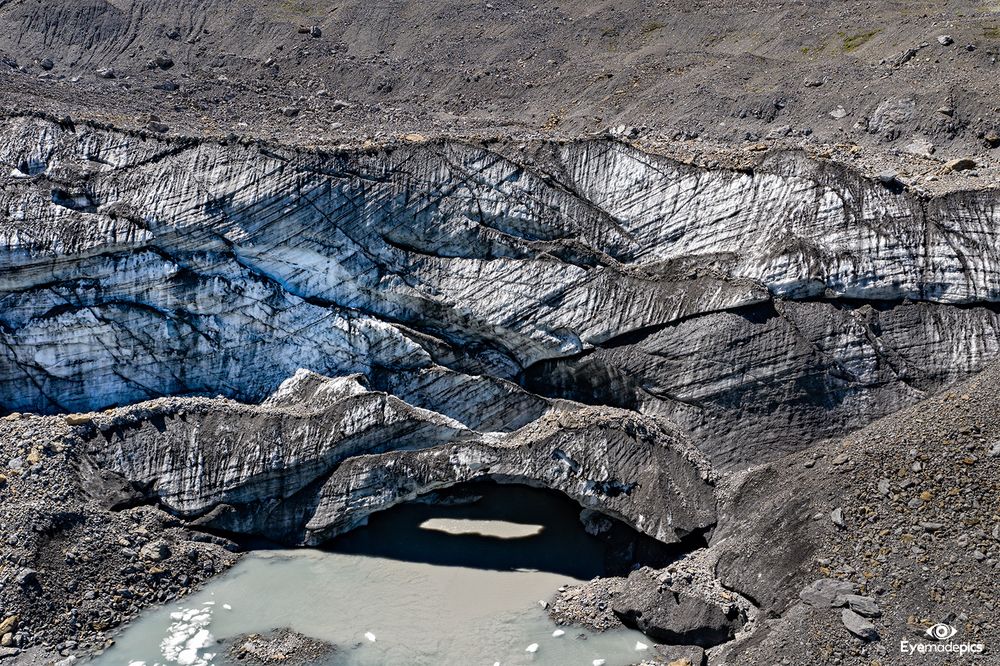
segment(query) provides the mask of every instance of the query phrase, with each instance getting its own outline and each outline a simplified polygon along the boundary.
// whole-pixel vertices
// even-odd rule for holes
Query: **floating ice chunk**
[[[364,634],[365,638],[369,641],[371,642],[375,642],[376,641],[376,637],[373,633],[369,631]]]
[[[640,641],[637,641],[634,649],[637,651],[641,651],[646,650],[648,649],[648,645]]]
[[[223,609],[228,610],[232,610],[232,606],[229,604],[223,604],[222,607]]]
[[[566,631],[559,629],[557,629],[553,631],[552,636],[555,637],[560,637],[564,635]]]
[[[146,663],[143,661],[130,661],[128,665],[129,666],[146,666]]]
[[[595,666],[604,666],[607,660],[600,658],[592,660],[592,665]]]
[[[196,649],[190,648],[186,648],[181,650],[176,659],[177,663],[182,666],[193,666],[198,660],[198,654]]]
[[[183,608],[170,614],[173,621],[168,630],[167,636],[161,641],[160,650],[166,660],[183,666],[208,666],[212,657],[198,653],[203,649],[213,644],[214,638],[207,628],[211,621],[211,608]]]
[[[531,653],[536,653],[539,648],[539,644],[537,643],[532,643],[527,647],[525,651]]]

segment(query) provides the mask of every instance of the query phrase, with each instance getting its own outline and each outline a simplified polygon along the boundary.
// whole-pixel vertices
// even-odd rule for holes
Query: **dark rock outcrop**
[[[328,658],[336,650],[336,646],[321,640],[309,637],[288,629],[277,629],[264,633],[254,633],[237,636],[230,640],[231,645],[228,651],[230,657],[240,663],[256,666],[265,666],[269,664],[280,664],[284,666],[306,666]]]
[[[666,644],[695,645],[708,648],[731,640],[743,626],[744,620],[736,604],[721,604],[707,595],[699,593],[694,588],[673,589],[668,585],[661,584],[655,571],[648,569],[639,569],[630,574],[622,589],[615,597],[613,603],[614,613],[626,624],[637,628],[655,640]]]

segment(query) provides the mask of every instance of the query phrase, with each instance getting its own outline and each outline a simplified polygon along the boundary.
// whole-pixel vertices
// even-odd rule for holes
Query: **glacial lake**
[[[604,572],[607,552],[604,542],[586,533],[577,518],[580,509],[564,498],[528,487],[483,485],[475,488],[476,503],[443,504],[409,503],[372,516],[368,525],[332,541],[323,549],[255,550],[196,594],[146,613],[117,636],[115,645],[91,663],[97,666],[230,666],[241,662],[226,657],[236,635],[283,627],[336,644],[337,649],[321,666],[513,665],[590,666],[602,658],[606,666],[632,665],[651,653],[653,642],[636,631],[620,630],[600,633],[552,623],[538,601],[550,598],[560,585],[577,583]]]

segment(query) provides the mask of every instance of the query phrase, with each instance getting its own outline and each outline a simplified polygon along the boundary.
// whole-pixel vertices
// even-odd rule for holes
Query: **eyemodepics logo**
[[[901,653],[909,655],[916,653],[922,654],[935,653],[949,653],[961,655],[970,654],[980,654],[984,652],[986,646],[981,643],[970,643],[944,642],[954,637],[959,632],[955,627],[944,623],[937,623],[927,629],[924,634],[936,642],[931,643],[921,642],[914,643],[905,638],[901,639],[900,646]]]
[[[957,633],[957,629],[953,626],[942,623],[937,623],[926,630],[925,634],[929,637],[935,640],[946,640],[952,637]]]

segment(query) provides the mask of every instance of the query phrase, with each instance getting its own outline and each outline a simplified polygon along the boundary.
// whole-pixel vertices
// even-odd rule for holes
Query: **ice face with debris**
[[[605,140],[538,144],[519,152],[448,141],[329,153],[196,141],[166,141],[81,125],[72,131],[41,119],[12,117],[3,121],[0,160],[26,167],[0,187],[0,325],[0,408],[51,412],[99,409],[165,395],[206,394],[259,403],[301,367],[332,378],[357,375],[377,389],[480,429],[520,427],[539,416],[538,395],[621,406],[673,419],[720,465],[740,465],[857,427],[978,370],[997,350],[1000,249],[991,230],[999,223],[994,192],[971,192],[924,200],[831,164],[787,152],[768,157],[752,172],[701,169]],[[463,395],[475,385],[477,406],[489,392],[504,402],[479,422]]]
[[[681,433],[664,423],[624,410],[542,400],[544,409],[528,424],[506,432],[480,432],[432,409],[412,406],[397,397],[365,388],[354,378],[325,378],[310,372],[298,372],[259,406],[207,398],[159,399],[98,414],[78,432],[83,452],[94,466],[118,476],[133,488],[146,488],[146,498],[200,526],[236,533],[254,534],[293,544],[317,544],[362,524],[369,515],[427,493],[477,479],[542,486],[559,491],[591,509],[614,516],[664,542],[679,542],[689,534],[705,531],[715,522],[715,503],[710,466]],[[493,404],[494,393],[486,392],[481,399]],[[477,392],[467,390],[467,399],[474,402]]]

